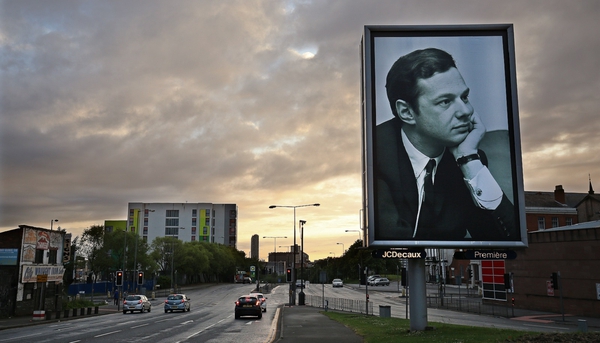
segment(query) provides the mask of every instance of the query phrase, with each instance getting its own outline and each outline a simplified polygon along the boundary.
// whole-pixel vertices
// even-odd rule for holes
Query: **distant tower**
[[[251,248],[250,257],[253,259],[257,259],[258,261],[259,255],[259,236],[256,234],[254,234],[251,238]]]

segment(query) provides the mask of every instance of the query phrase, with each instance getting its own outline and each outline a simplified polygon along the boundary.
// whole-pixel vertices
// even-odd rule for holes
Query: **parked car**
[[[267,304],[266,302],[267,298],[265,297],[263,293],[256,292],[252,292],[251,295],[255,295],[261,302],[261,306],[262,312],[266,312],[267,310]]]
[[[239,297],[235,303],[235,307],[234,311],[235,315],[235,319],[239,319],[242,316],[255,316],[259,319],[263,318],[262,317],[262,313],[261,302],[255,294],[251,294],[245,295]]]
[[[164,309],[165,313],[170,312],[176,311],[189,312],[191,308],[191,299],[184,294],[170,294],[165,301]]]
[[[128,310],[131,314],[135,311],[139,311],[141,313],[145,312],[143,311],[151,312],[151,303],[145,295],[127,295],[123,302],[123,314],[125,314]]]
[[[244,276],[243,279],[243,284],[249,283],[248,284],[252,283],[252,281],[251,277],[247,276]]]
[[[372,283],[373,286],[389,286],[390,282],[389,279],[385,278],[376,278]]]
[[[343,287],[343,281],[340,279],[333,279],[332,283],[332,287]]]

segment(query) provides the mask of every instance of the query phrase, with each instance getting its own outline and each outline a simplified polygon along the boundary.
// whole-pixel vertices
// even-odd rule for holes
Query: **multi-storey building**
[[[237,219],[238,209],[236,204],[190,203],[152,203],[130,202],[128,206],[127,221],[127,230],[138,234],[144,241],[151,243],[156,237],[175,237],[185,242],[200,241],[223,244],[233,247],[237,246]]]
[[[251,238],[251,247],[250,258],[258,260],[259,258],[259,236],[256,234],[254,234]]]

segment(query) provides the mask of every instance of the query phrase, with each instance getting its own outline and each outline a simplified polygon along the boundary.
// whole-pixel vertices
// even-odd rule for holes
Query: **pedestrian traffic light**
[[[287,282],[291,282],[292,280],[292,272],[291,268],[287,268],[286,271],[286,280]]]
[[[551,276],[551,280],[553,289],[559,289],[559,285],[558,274],[559,273],[553,272]]]
[[[123,271],[117,271],[116,274],[116,285],[118,286],[122,286],[123,284]]]
[[[143,272],[138,272],[138,285],[139,285],[143,284],[143,280],[144,274]]]

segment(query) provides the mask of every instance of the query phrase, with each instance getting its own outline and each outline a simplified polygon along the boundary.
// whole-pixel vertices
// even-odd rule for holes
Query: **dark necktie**
[[[419,236],[426,237],[430,234],[435,222],[434,213],[434,197],[432,176],[433,172],[436,162],[434,159],[430,159],[425,168],[424,187],[423,201],[421,205],[421,208],[418,227],[422,228],[419,232]]]

